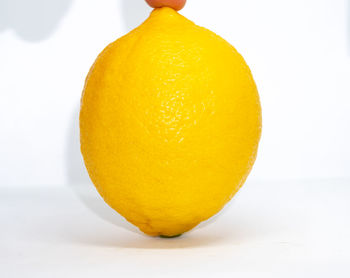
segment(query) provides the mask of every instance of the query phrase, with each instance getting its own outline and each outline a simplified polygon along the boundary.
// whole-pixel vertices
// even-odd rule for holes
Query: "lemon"
[[[249,69],[241,55],[226,41],[207,29],[198,26],[172,9],[164,7],[154,10],[144,23],[126,35],[107,46],[96,60],[87,77],[81,101],[80,122],[81,149],[88,172],[99,193],[110,206],[148,235],[170,237],[183,233],[220,211],[245,182],[255,160],[261,132],[261,109],[257,89]]]

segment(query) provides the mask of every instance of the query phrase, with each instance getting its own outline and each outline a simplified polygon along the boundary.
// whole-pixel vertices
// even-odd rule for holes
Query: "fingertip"
[[[184,6],[186,2],[186,0],[146,0],[147,3],[153,8],[168,7],[172,8],[177,11],[182,9]]]

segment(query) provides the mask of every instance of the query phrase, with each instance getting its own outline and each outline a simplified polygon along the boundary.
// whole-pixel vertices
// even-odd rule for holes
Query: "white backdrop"
[[[198,24],[213,30],[234,45],[250,65],[259,89],[263,110],[263,132],[258,159],[250,179],[278,179],[344,178],[350,175],[350,1],[340,0],[295,0],[291,1],[269,0],[188,0],[186,7],[181,13]],[[150,11],[143,0],[0,0],[0,186],[46,185],[50,186],[86,182],[88,178],[81,159],[79,148],[78,114],[79,102],[85,76],[98,53],[109,43],[135,27],[145,19]]]

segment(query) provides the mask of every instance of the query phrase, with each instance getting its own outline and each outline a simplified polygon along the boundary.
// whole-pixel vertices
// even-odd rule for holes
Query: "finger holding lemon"
[[[146,0],[147,3],[153,8],[169,7],[175,10],[181,10],[184,6],[186,2],[186,0]]]

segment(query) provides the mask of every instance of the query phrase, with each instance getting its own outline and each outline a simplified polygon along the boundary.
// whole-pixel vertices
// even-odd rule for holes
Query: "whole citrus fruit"
[[[261,110],[257,89],[249,69],[242,57],[229,43],[210,31],[196,25],[169,7],[154,10],[144,23],[126,35],[107,46],[96,60],[87,77],[81,103],[80,121],[81,149],[88,172],[99,193],[109,205],[148,235],[174,236],[189,230],[218,212],[242,186],[255,161],[261,130]]]

